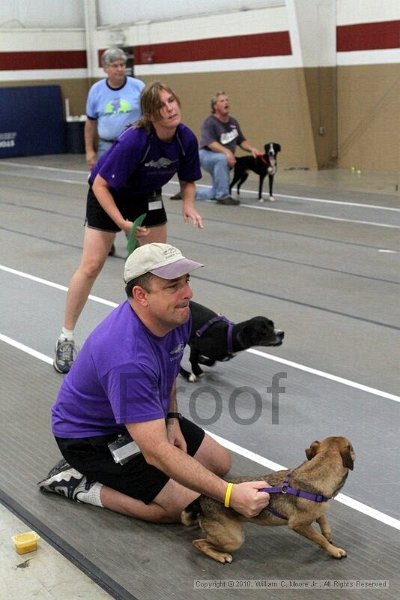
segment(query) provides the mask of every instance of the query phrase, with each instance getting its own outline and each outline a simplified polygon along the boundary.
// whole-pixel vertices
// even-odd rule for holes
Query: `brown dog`
[[[234,483],[256,480],[264,480],[270,485],[283,491],[270,494],[270,503],[257,517],[246,519],[230,508],[225,508],[220,502],[201,495],[182,512],[182,524],[192,525],[198,522],[206,535],[205,539],[193,540],[193,545],[208,556],[221,563],[232,562],[231,552],[238,549],[244,542],[242,521],[250,521],[259,525],[285,525],[322,547],[331,556],[339,559],[346,556],[346,550],[332,545],[332,533],[326,515],[327,501],[337,495],[345,483],[349,469],[353,470],[355,455],[351,442],[343,437],[329,437],[320,442],[315,440],[305,452],[308,460],[293,470],[283,470],[261,477],[245,477],[234,479]],[[321,533],[312,527],[313,521],[318,523]]]

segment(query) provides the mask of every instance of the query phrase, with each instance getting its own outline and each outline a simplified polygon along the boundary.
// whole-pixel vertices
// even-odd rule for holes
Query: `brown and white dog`
[[[343,437],[328,437],[322,441],[314,441],[306,451],[307,460],[298,467],[291,470],[280,471],[260,477],[243,477],[233,480],[234,484],[245,481],[265,480],[272,488],[264,488],[270,495],[269,505],[257,516],[248,520],[230,508],[225,508],[223,504],[206,496],[201,496],[189,505],[182,513],[181,520],[184,525],[199,524],[206,537],[192,542],[195,547],[208,556],[221,563],[232,563],[232,551],[237,550],[244,542],[242,522],[249,521],[255,524],[276,526],[284,525],[323,548],[331,557],[340,559],[346,556],[345,550],[332,544],[332,532],[326,516],[328,500],[336,496],[343,487],[349,472],[354,467],[355,453],[349,440]],[[315,522],[319,524],[320,532],[311,526]]]
[[[265,153],[254,158],[253,156],[243,156],[236,159],[233,178],[229,188],[230,194],[235,184],[237,184],[237,194],[240,195],[240,186],[247,180],[250,170],[259,175],[259,183],[258,198],[260,202],[264,201],[262,194],[264,178],[268,175],[269,183],[269,201],[274,201],[273,190],[274,177],[277,170],[277,155],[281,150],[281,145],[275,142],[270,142],[264,146]]]

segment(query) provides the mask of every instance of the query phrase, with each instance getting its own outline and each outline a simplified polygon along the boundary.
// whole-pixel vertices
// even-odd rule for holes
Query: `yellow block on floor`
[[[16,552],[19,554],[24,554],[38,550],[37,549],[38,541],[40,538],[37,533],[33,531],[28,531],[30,532],[26,532],[12,536],[12,539],[15,545]]]

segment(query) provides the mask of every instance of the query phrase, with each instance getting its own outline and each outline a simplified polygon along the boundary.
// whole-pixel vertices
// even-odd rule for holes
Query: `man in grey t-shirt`
[[[200,200],[215,199],[219,204],[228,205],[239,205],[240,201],[231,197],[229,193],[230,176],[229,172],[236,162],[235,152],[238,145],[244,150],[250,153],[255,157],[261,154],[245,137],[237,120],[229,114],[229,99],[225,92],[219,91],[211,98],[211,114],[203,121],[201,128],[200,151],[199,151],[201,167],[211,175],[212,181],[212,188],[197,189],[196,198]],[[172,198],[178,199],[179,194]]]

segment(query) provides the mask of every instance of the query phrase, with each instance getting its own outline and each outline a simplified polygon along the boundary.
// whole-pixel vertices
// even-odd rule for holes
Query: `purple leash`
[[[262,488],[258,491],[266,492],[270,494],[273,493],[278,493],[294,495],[294,496],[306,499],[319,503],[328,501],[331,498],[321,495],[323,494],[316,494],[302,490],[290,487],[290,480],[292,473],[289,472],[285,479],[281,487],[274,487]],[[287,517],[275,511],[271,508],[267,506],[266,509],[267,510],[276,516],[287,521]]]

